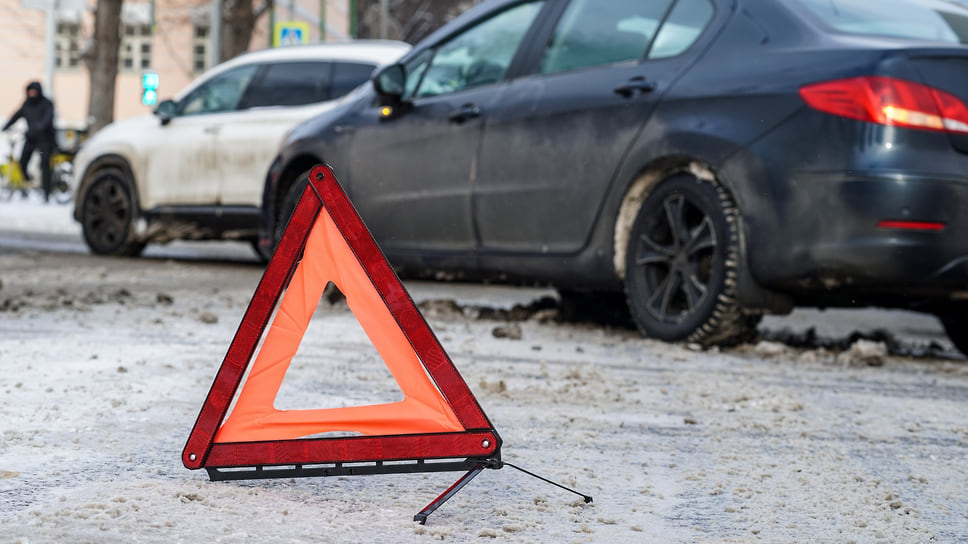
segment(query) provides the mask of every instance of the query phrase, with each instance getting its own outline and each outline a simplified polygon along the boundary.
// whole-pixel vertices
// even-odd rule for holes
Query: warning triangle
[[[313,168],[305,191],[256,290],[190,434],[181,459],[189,469],[207,468],[212,479],[233,479],[460,470],[482,465],[500,465],[501,439],[376,244],[328,166]],[[290,363],[296,352],[328,283],[336,285],[404,395],[402,401],[367,406],[280,411],[273,406]]]

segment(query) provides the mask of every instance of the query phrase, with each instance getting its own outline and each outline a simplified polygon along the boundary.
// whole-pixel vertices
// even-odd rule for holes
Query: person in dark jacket
[[[20,161],[21,169],[28,180],[27,166],[34,152],[39,152],[41,160],[42,184],[45,200],[49,201],[52,185],[50,159],[56,146],[54,123],[54,105],[43,93],[41,84],[35,81],[28,84],[26,90],[26,98],[22,106],[15,112],[1,130],[5,131],[22,117],[27,122],[27,131],[21,154]]]

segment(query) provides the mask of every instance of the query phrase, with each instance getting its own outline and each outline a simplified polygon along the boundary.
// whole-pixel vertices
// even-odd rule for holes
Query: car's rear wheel
[[[145,244],[136,236],[135,223],[137,216],[137,207],[132,194],[130,180],[120,168],[108,167],[98,171],[90,186],[84,195],[81,207],[80,219],[84,240],[93,253],[105,255],[122,256],[135,256],[140,254]]]
[[[756,326],[758,316],[745,316],[736,299],[736,281],[739,262],[739,212],[727,189],[687,173],[680,173],[665,179],[656,186],[642,204],[630,231],[626,257],[626,294],[630,312],[638,327],[648,336],[668,341],[685,341],[703,344],[728,343],[742,339]]]

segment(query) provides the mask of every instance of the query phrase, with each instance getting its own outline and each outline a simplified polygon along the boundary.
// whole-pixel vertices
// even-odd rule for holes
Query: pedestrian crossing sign
[[[309,24],[305,22],[280,21],[275,23],[273,37],[273,47],[305,44],[309,43]]]

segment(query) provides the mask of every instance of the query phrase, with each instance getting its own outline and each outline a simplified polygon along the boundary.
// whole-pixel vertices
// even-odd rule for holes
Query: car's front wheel
[[[308,184],[308,180],[311,170],[307,170],[297,177],[295,182],[289,187],[277,213],[274,230],[273,248],[277,247],[288,225],[289,221],[297,206]]]
[[[736,281],[739,262],[739,213],[731,196],[725,188],[687,173],[680,173],[665,179],[656,186],[642,204],[630,232],[626,256],[626,293],[630,311],[638,327],[648,336],[672,342],[686,341],[703,344],[726,343],[741,339],[754,328],[759,316],[745,316],[736,299]]]
[[[90,186],[84,194],[81,204],[80,219],[84,240],[93,253],[105,255],[122,256],[135,256],[140,254],[145,244],[136,236],[135,223],[137,216],[137,207],[132,194],[130,180],[120,168],[108,167],[98,171]]]

